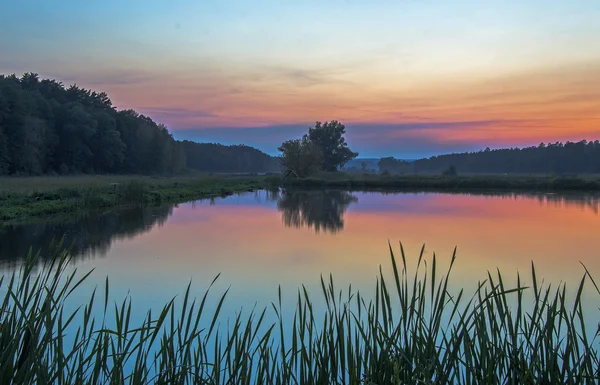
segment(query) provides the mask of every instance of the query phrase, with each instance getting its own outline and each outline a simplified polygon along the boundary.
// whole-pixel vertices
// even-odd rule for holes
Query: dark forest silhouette
[[[20,78],[13,76],[0,76],[0,174],[17,174],[34,175],[54,173],[158,173],[165,174],[179,172],[185,168],[184,154],[165,126],[131,110],[118,111],[105,93],[98,93],[73,85],[67,88],[55,80],[40,80],[37,74],[27,73]]]
[[[478,152],[470,152],[449,154],[411,161],[396,160],[392,157],[382,158],[379,163],[380,171],[391,173],[442,173],[454,166],[455,170],[459,173],[545,173],[566,174],[589,173],[600,173],[600,142],[583,140],[578,142],[558,142],[523,148],[497,149],[493,150],[488,148]]]
[[[255,148],[244,145],[238,145],[226,146],[221,144],[205,143],[199,143],[185,140],[181,142],[186,156],[188,168],[206,172],[239,173],[279,172],[281,168],[279,159],[271,156]]]
[[[166,127],[132,110],[117,110],[106,93],[87,90],[74,85],[67,87],[55,80],[41,79],[34,73],[25,73],[21,77],[0,75],[0,175],[23,175],[101,173],[172,174],[192,169],[208,172],[247,173],[280,171],[280,160],[285,169],[299,176],[307,176],[321,170],[336,170],[358,155],[346,147],[344,125],[336,121],[317,123],[304,138],[284,142],[280,148],[282,158],[272,157],[254,148],[245,145],[227,146],[209,143],[182,142],[176,141]],[[559,174],[600,173],[600,141],[583,141],[576,142],[558,142],[523,148],[487,149],[477,152],[447,154],[409,162],[391,157],[380,159],[380,172],[400,174],[417,173],[444,173],[453,170],[459,173],[552,173]]]
[[[0,75],[0,175],[23,175],[101,173],[170,174],[180,173],[187,168],[210,172],[266,172],[279,170],[279,160],[249,146],[226,146],[215,144],[176,141],[166,127],[132,110],[117,110],[106,93],[87,90],[76,85],[65,87],[62,83],[47,79],[41,80],[36,73],[26,73],[21,77]]]

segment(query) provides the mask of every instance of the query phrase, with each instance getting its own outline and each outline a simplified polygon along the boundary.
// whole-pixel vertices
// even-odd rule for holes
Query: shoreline
[[[314,189],[333,188],[354,191],[411,192],[470,193],[501,192],[560,193],[589,193],[600,192],[600,176],[566,177],[545,176],[489,175],[448,176],[430,175],[410,175],[386,176],[371,174],[324,173],[317,176],[301,179],[284,179],[278,175],[245,176],[233,175],[188,175],[172,177],[153,177],[129,175],[99,175],[48,177],[18,177],[0,178],[0,225],[33,219],[40,219],[44,216],[139,206],[151,206],[182,203],[193,200],[227,196],[262,189],[284,188],[289,189]]]
[[[228,196],[238,193],[270,188],[273,182],[264,177],[237,177],[191,176],[159,178],[136,176],[101,176],[96,180],[90,176],[83,177],[55,177],[53,186],[40,186],[41,191],[33,187],[18,192],[0,189],[0,225],[29,220],[51,215],[88,212],[139,206],[155,206],[163,204],[175,204],[193,200]],[[52,177],[38,178],[44,182]],[[24,182],[30,178],[23,178]],[[118,182],[109,182],[114,179]]]

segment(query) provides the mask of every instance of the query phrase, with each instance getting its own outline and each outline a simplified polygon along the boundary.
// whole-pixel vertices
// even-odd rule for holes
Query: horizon
[[[139,0],[122,4],[113,0],[97,4],[66,0],[58,6],[39,0],[8,3],[0,16],[0,33],[13,38],[0,40],[0,74],[35,72],[41,76],[107,93],[118,109],[133,109],[167,126],[176,139],[248,145],[274,156],[282,141],[301,136],[316,121],[338,120],[346,125],[348,145],[363,158],[395,157],[407,160],[449,153],[508,147],[528,147],[544,142],[592,140],[600,138],[600,45],[594,43],[600,35],[600,3],[590,0],[560,1],[467,1],[450,3],[441,1],[392,3],[381,0],[366,4],[350,0],[324,4],[311,1],[280,3],[264,0],[249,4],[238,0],[227,3],[186,1],[148,6]]]

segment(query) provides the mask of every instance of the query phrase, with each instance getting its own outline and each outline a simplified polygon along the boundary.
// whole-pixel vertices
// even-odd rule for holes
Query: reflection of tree
[[[282,192],[277,204],[278,210],[282,212],[283,220],[286,227],[301,227],[305,226],[314,229],[316,233],[321,231],[335,233],[341,231],[344,226],[343,215],[347,208],[350,204],[359,201],[356,197],[349,192],[338,190],[326,190],[322,191]]]
[[[149,231],[155,224],[162,225],[172,213],[173,206],[163,206],[165,207],[136,208],[100,215],[86,215],[70,221],[58,223],[7,225],[0,227],[0,262],[13,262],[23,259],[28,253],[30,246],[34,253],[40,250],[40,257],[44,258],[50,254],[49,245],[53,238],[57,242],[64,236],[64,246],[72,246],[73,253],[79,257],[86,255],[105,255],[109,250],[112,243],[116,240],[128,239]]]

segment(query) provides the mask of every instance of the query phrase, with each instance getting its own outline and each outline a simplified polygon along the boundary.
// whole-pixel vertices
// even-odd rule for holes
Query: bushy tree
[[[322,123],[317,121],[314,128],[309,128],[308,136],[311,142],[315,143],[321,150],[322,156],[322,170],[329,171],[335,171],[344,166],[349,161],[358,156],[358,153],[352,151],[348,148],[344,137],[345,131],[345,125],[335,120]]]
[[[309,128],[309,132],[300,139],[290,140],[286,141],[279,147],[279,151],[282,152],[282,164],[284,171],[291,171],[300,177],[304,177],[314,173],[320,170],[329,171],[335,171],[352,159],[359,155],[348,148],[344,137],[345,131],[345,126],[337,121],[333,120],[326,123],[316,122],[315,127]]]
[[[305,177],[318,171],[321,169],[323,162],[323,154],[321,148],[314,142],[309,139],[308,135],[304,135],[301,139],[297,139],[285,141],[278,149],[282,154],[281,161],[284,172],[293,172],[299,177]]]

